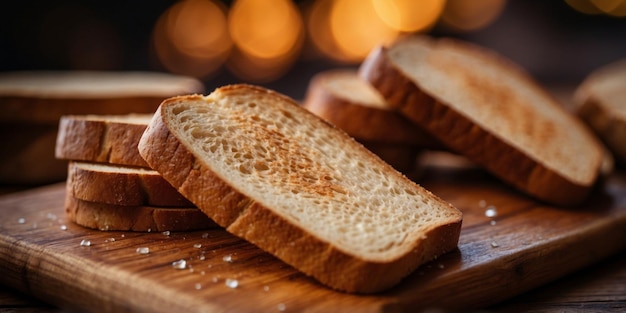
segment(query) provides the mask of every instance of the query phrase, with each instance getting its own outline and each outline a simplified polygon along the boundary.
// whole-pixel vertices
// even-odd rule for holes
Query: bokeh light
[[[239,77],[258,82],[271,80],[288,70],[295,61],[300,52],[304,37],[304,27],[302,17],[299,10],[291,0],[236,0],[232,6],[228,18],[229,30],[237,51],[231,55],[228,66]]]
[[[378,16],[389,26],[396,30],[404,32],[414,32],[426,30],[434,25],[444,8],[447,0],[422,0],[418,1],[412,0],[371,0]]]
[[[232,45],[227,28],[226,9],[220,1],[206,0],[185,0],[175,4],[162,14],[154,28],[153,35],[153,43],[158,58],[162,65],[172,72],[197,77],[204,77],[212,74],[221,67],[228,57]]]
[[[457,31],[466,32],[478,30],[485,27],[495,20],[500,15],[506,4],[506,0],[449,0],[441,17],[441,22],[444,27]]]

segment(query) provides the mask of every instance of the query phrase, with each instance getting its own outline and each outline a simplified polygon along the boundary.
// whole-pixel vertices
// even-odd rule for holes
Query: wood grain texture
[[[525,292],[602,260],[626,248],[626,173],[620,171],[600,183],[588,200],[579,208],[561,209],[539,203],[509,188],[479,169],[437,166],[424,168],[419,179],[421,184],[464,211],[465,219],[458,249],[420,268],[396,287],[384,293],[368,296],[359,296],[336,292],[324,287],[252,245],[219,229],[206,231],[164,234],[92,231],[69,223],[63,215],[64,186],[60,184],[1,197],[0,202],[3,217],[0,223],[0,267],[5,274],[0,275],[0,282],[62,308],[96,311],[212,312],[219,311],[255,312],[262,311],[337,311],[382,312],[411,311],[431,307],[454,309],[484,308]],[[485,217],[485,210],[488,205],[495,206],[498,215],[493,218]],[[171,263],[183,259],[187,261],[187,269],[176,270]],[[228,279],[238,280],[238,288],[230,288],[225,284]],[[150,253],[144,256],[136,251],[139,247],[150,247]],[[90,240],[91,246],[80,246],[81,240]]]

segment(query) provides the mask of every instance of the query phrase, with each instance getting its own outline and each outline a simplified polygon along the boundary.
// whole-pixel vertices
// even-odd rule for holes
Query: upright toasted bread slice
[[[139,154],[137,147],[140,138],[152,117],[152,114],[129,114],[125,115],[70,115],[61,117],[56,141],[55,152],[56,158],[75,161],[81,161],[112,164],[141,167],[149,167]]]
[[[441,142],[520,190],[539,199],[558,205],[575,205],[584,200],[597,179],[603,158],[603,147],[594,135],[574,116],[570,114],[526,73],[510,61],[484,48],[452,39],[433,39],[423,36],[413,36],[398,41],[389,46],[375,49],[361,65],[360,75],[377,89],[389,103],[413,121],[427,130]]]
[[[187,96],[171,98],[162,103],[139,143],[139,152],[148,163],[200,209],[229,232],[247,240],[328,286],[343,291],[369,293],[383,290],[394,285],[420,265],[456,247],[458,242],[462,218],[460,211],[403,176],[344,132],[332,126],[301,107],[288,97],[263,88],[246,85],[233,85],[220,88],[208,96]]]
[[[626,58],[606,65],[592,72],[580,85],[575,92],[574,99],[577,106],[576,109],[577,115],[583,119],[604,141],[621,165],[626,165]]]

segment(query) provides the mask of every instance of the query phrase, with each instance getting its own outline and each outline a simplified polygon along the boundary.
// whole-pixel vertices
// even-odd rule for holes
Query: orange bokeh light
[[[378,16],[389,26],[396,30],[404,32],[413,32],[422,31],[431,27],[436,22],[444,8],[447,0],[422,0],[418,1],[412,0],[371,0]]]
[[[495,20],[500,15],[506,4],[506,0],[449,0],[443,12],[441,19],[442,24],[446,27],[458,31],[474,31],[485,27]]]
[[[154,28],[153,37],[153,42],[156,54],[162,65],[172,72],[197,77],[207,76],[215,72],[226,60],[232,47],[232,43],[227,31],[225,8],[220,2],[209,0],[185,0],[175,4],[162,14]]]
[[[234,43],[237,48],[231,55],[228,66],[233,73],[241,78],[257,82],[268,81],[275,79],[287,71],[299,56],[304,40],[304,27],[302,18],[298,9],[291,0],[238,0],[233,3],[228,19],[228,27]]]
[[[387,43],[397,38],[399,32],[391,28],[380,19],[370,1],[354,0],[335,0],[330,13],[329,20],[331,33],[335,43],[342,53],[338,57],[342,60],[356,62],[362,61],[372,49],[378,45]]]

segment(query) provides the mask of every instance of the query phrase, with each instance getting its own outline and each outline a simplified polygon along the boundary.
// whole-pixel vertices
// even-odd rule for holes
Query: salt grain
[[[80,246],[90,246],[91,244],[92,243],[88,240],[83,240],[80,242]]]
[[[496,221],[495,220],[491,220],[490,223],[491,226],[495,226],[496,225]]]
[[[200,283],[196,283],[195,285],[195,289],[198,290],[199,290],[203,287],[202,286]]]
[[[62,225],[61,224],[60,229],[64,231],[67,230],[67,226],[66,225]]]
[[[187,266],[187,262],[183,259],[179,260],[174,262],[172,262],[172,266],[176,269],[180,269],[181,270],[186,268]]]
[[[26,222],[25,218],[18,218],[17,222],[20,224],[25,224]]]
[[[282,312],[286,310],[286,305],[284,303],[280,303],[279,305],[278,303],[277,309]]]
[[[491,247],[496,248],[500,246],[495,242],[491,242]]]
[[[223,261],[228,263],[232,263],[233,262],[232,255],[227,255],[223,257]]]
[[[213,283],[217,283],[219,280],[219,278],[217,277],[213,277],[212,280]]]
[[[485,211],[485,216],[488,217],[496,217],[497,215],[497,210],[495,206],[491,205],[487,207]]]
[[[199,243],[197,243],[192,246],[195,248],[200,248],[203,246]]]
[[[162,232],[163,235],[166,236],[170,236],[170,231],[166,231]]]
[[[105,242],[115,242],[115,238],[112,237],[107,239],[106,238]]]
[[[137,248],[136,251],[139,254],[149,254],[149,252],[150,252],[148,247],[139,247],[141,248]]]
[[[237,288],[239,284],[237,280],[235,279],[226,279],[225,283],[228,287],[233,289]]]

